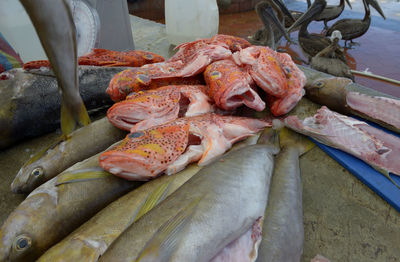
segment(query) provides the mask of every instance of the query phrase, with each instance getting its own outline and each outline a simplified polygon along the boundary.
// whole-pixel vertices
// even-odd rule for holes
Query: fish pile
[[[353,83],[349,79],[322,77],[318,72],[298,68],[287,54],[278,53],[266,47],[252,46],[243,39],[216,34],[213,38],[182,44],[175,56],[165,61],[132,68],[116,74],[111,81],[107,91],[116,103],[108,110],[107,117],[72,132],[67,140],[59,141],[37,155],[21,169],[12,186],[14,192],[31,192],[8,218],[0,229],[0,261],[271,261],[299,261],[303,252],[304,235],[302,215],[302,193],[299,157],[314,146],[307,138],[288,129],[284,126],[355,155],[378,169],[399,174],[400,168],[394,158],[399,154],[400,140],[362,122],[322,107],[315,116],[301,120],[296,116],[281,117],[277,120],[235,116],[237,107],[245,106],[255,111],[262,111],[268,103],[273,116],[281,116],[289,112],[303,96],[305,87],[308,96],[336,107],[349,114],[356,112],[398,129],[399,114],[388,114],[384,112],[399,110],[399,100],[365,93],[362,88],[348,89]],[[266,92],[266,100],[261,99],[257,87]],[[106,65],[119,64],[120,60],[113,58]],[[370,103],[378,105],[372,110],[367,109]],[[261,131],[259,139],[255,134]]]

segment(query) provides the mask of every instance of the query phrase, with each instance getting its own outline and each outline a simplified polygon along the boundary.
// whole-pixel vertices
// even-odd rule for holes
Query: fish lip
[[[114,175],[130,180],[136,180],[140,179],[145,181],[152,177],[152,175],[149,175],[147,170],[144,167],[141,171],[140,166],[144,163],[146,163],[146,158],[132,154],[122,152],[112,151],[113,152],[108,152],[104,154],[99,156],[99,162],[101,167]],[[133,166],[137,167],[136,170],[128,167]],[[129,163],[129,166],[120,163]]]

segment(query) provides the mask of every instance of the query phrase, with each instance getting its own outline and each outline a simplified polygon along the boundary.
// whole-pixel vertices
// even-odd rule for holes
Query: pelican
[[[352,40],[365,34],[368,30],[371,22],[370,11],[369,5],[374,7],[385,20],[386,18],[381,8],[376,0],[363,0],[364,7],[365,11],[365,15],[363,19],[343,19],[336,22],[327,30],[326,35],[329,36],[336,30],[340,31],[342,35],[342,39],[345,40],[345,46],[350,39],[351,44],[356,44]]]
[[[340,1],[339,5],[327,5],[323,10],[314,20],[317,21],[323,21],[324,23],[324,28],[326,29],[328,28],[327,23],[329,21],[335,19],[340,16],[340,15],[343,11],[345,6],[345,0],[340,0]],[[350,4],[349,0],[346,0],[346,3],[350,6],[348,7],[352,8],[351,3]]]

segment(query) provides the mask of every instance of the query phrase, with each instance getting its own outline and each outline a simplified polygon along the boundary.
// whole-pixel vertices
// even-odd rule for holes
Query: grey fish
[[[312,148],[314,144],[304,136],[297,134],[285,128],[280,131],[280,144],[281,150],[275,158],[275,168],[271,180],[271,184],[267,207],[266,207],[262,232],[262,240],[259,249],[259,254],[256,262],[268,261],[281,262],[296,261],[300,261],[303,249],[304,236],[303,221],[302,198],[302,191],[299,162],[299,157]]]
[[[109,205],[60,242],[48,250],[38,261],[97,261],[102,254],[106,251],[108,247],[123,231],[158,204],[175,191],[202,168],[198,165],[192,164],[182,171],[172,176],[162,176],[145,184],[120,198]],[[234,145],[231,151],[251,144],[255,144],[257,135]]]
[[[68,135],[79,126],[84,126],[90,123],[90,119],[87,111],[79,92],[77,67],[78,63],[76,37],[76,32],[71,11],[65,0],[20,0],[31,20],[33,24],[46,54],[51,64],[57,79],[58,84],[62,92],[61,117],[61,130],[64,135]]]
[[[11,185],[11,190],[15,193],[29,193],[37,187],[60,173],[72,165],[104,150],[114,143],[124,138],[127,133],[115,127],[108,121],[107,116],[102,119],[98,120],[71,133],[67,139],[60,139],[53,145],[40,151],[24,164],[17,174]]]
[[[305,87],[306,93],[306,97],[312,101],[321,105],[325,105],[332,110],[348,115],[357,115],[363,118],[376,123],[395,132],[400,133],[400,99],[363,86],[345,78],[337,77],[307,68],[300,66],[298,67],[304,72],[307,77],[307,82]]]
[[[14,69],[0,74],[0,79],[4,78],[7,80],[0,80],[0,149],[3,149],[23,139],[30,138],[54,131],[60,126],[60,111],[61,97],[59,93],[56,79],[50,72],[41,74],[26,73],[21,69]],[[91,66],[79,66],[79,76],[80,92],[88,110],[98,111],[98,109],[114,104],[106,92],[110,79],[117,73],[126,68],[97,67]]]
[[[215,256],[226,246],[246,232],[263,216],[268,196],[269,183],[273,168],[273,154],[277,153],[277,148],[267,144],[258,144],[232,151],[224,155],[201,170],[174,193],[128,228],[121,235],[109,248],[98,261],[195,261],[199,262],[209,261]],[[259,138],[259,143],[265,143],[265,133]],[[256,255],[256,245],[248,254]]]
[[[0,229],[0,261],[34,261],[49,248],[55,244],[111,202],[143,183],[123,180],[112,175],[99,168],[98,161],[99,154],[86,160],[76,164],[34,190],[9,216]]]

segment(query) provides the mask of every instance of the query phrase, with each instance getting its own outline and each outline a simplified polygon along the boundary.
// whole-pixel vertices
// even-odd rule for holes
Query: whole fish
[[[304,74],[292,60],[288,54],[276,52],[268,47],[256,46],[252,46],[235,53],[233,56],[234,61],[239,65],[246,67],[249,73],[258,86],[264,90],[268,95],[268,100],[271,112],[276,116],[282,115],[288,113],[300,100],[305,93],[303,88],[306,82],[306,78]]]
[[[299,162],[299,157],[313,147],[313,143],[303,136],[295,133],[284,128],[280,132],[279,136],[281,149],[279,153],[275,158],[275,165],[272,177],[267,206],[265,211],[263,228],[262,229],[262,239],[259,250],[257,262],[270,261],[279,262],[296,261],[300,261],[303,250],[304,235],[303,222],[302,195],[302,189]]]
[[[171,175],[185,168],[189,163],[198,161],[199,165],[206,165],[214,159],[228,150],[236,142],[250,136],[271,125],[271,123],[261,120],[243,117],[225,116],[209,113],[200,116],[181,118],[171,122],[142,131],[137,131],[130,134],[118,145],[101,154],[99,160],[101,167],[113,174],[129,180],[141,180],[145,181],[164,173]]]
[[[258,111],[261,111],[265,109],[265,104],[254,89],[257,89],[254,82],[249,74],[231,60],[220,60],[209,65],[204,72],[204,77],[207,84],[207,93],[215,102],[217,106],[225,110],[232,110],[243,105]]]
[[[37,136],[54,131],[59,128],[60,120],[60,111],[61,97],[59,93],[56,78],[48,71],[38,74],[27,73],[20,69],[14,69],[0,74],[0,79],[4,78],[5,80],[0,80],[0,149],[5,148],[20,140]],[[113,103],[105,91],[111,78],[117,73],[125,68],[111,68],[99,67],[79,66],[79,73],[80,91],[88,110],[98,110]]]
[[[86,55],[78,57],[78,64],[81,65],[102,66],[113,67],[139,67],[151,63],[155,63],[164,61],[163,57],[157,54],[151,52],[138,50],[126,51],[115,51],[104,49],[100,49],[94,48],[91,53]],[[50,61],[46,60],[40,60],[36,61],[31,61],[24,64],[23,67],[24,70],[39,69],[42,67],[51,67]]]
[[[48,249],[62,239],[95,214],[110,203],[141,184],[137,182],[131,182],[115,177],[98,167],[98,154],[86,160],[76,164],[34,190],[28,196],[9,216],[0,229],[0,261],[34,261]]]
[[[400,138],[390,134],[371,126],[366,123],[350,117],[345,116],[329,110],[325,105],[318,110],[316,115],[307,118],[302,121],[295,116],[290,116],[284,119],[286,126],[300,133],[310,136],[322,143],[342,150],[364,161],[383,174],[400,188],[390,177],[389,172],[400,176],[400,162],[397,160],[400,153]]]
[[[111,123],[117,127],[132,132],[143,130],[177,119],[179,117],[200,115],[205,113],[214,112],[215,108],[212,104],[212,101],[205,93],[206,86],[198,85],[170,85],[151,90],[131,94],[124,100],[113,105],[107,112],[107,116]]]
[[[339,77],[335,77],[305,68],[301,68],[307,76],[306,93],[307,98],[316,103],[324,105],[333,110],[347,115],[352,114],[356,115],[379,124],[393,131],[400,133],[400,99],[363,86],[355,83],[348,79]]]
[[[38,261],[83,261],[87,262],[92,261],[97,261],[112,243],[123,231],[158,204],[175,191],[202,168],[198,165],[192,164],[182,171],[172,176],[162,176],[143,185],[115,201],[102,210],[72,233],[41,256]],[[256,143],[256,135],[234,145],[232,150],[241,148]]]
[[[104,150],[116,142],[124,138],[127,133],[117,128],[115,128],[106,117],[94,122],[71,133],[68,139],[60,139],[50,146],[37,153],[22,166],[11,185],[11,190],[15,193],[29,193],[37,187],[60,173],[72,165]]]
[[[254,261],[257,253],[257,245],[261,237],[259,231],[252,235],[247,232],[261,222],[267,202],[270,178],[273,170],[273,154],[277,153],[277,148],[269,144],[258,144],[229,152],[201,170],[182,186],[159,205],[154,208],[124,231],[102,256],[99,261],[196,261],[200,262],[209,261],[233,241],[239,238],[245,233],[248,237],[246,242],[251,242],[243,252],[247,259],[237,261]],[[265,142],[266,138],[263,134],[259,141]]]
[[[61,115],[61,129],[64,135],[67,135],[79,126],[83,126],[90,123],[90,119],[82,99],[79,93],[77,63],[77,54],[76,33],[71,12],[65,0],[20,0],[31,20],[33,24],[46,54],[51,64],[62,94]]]

